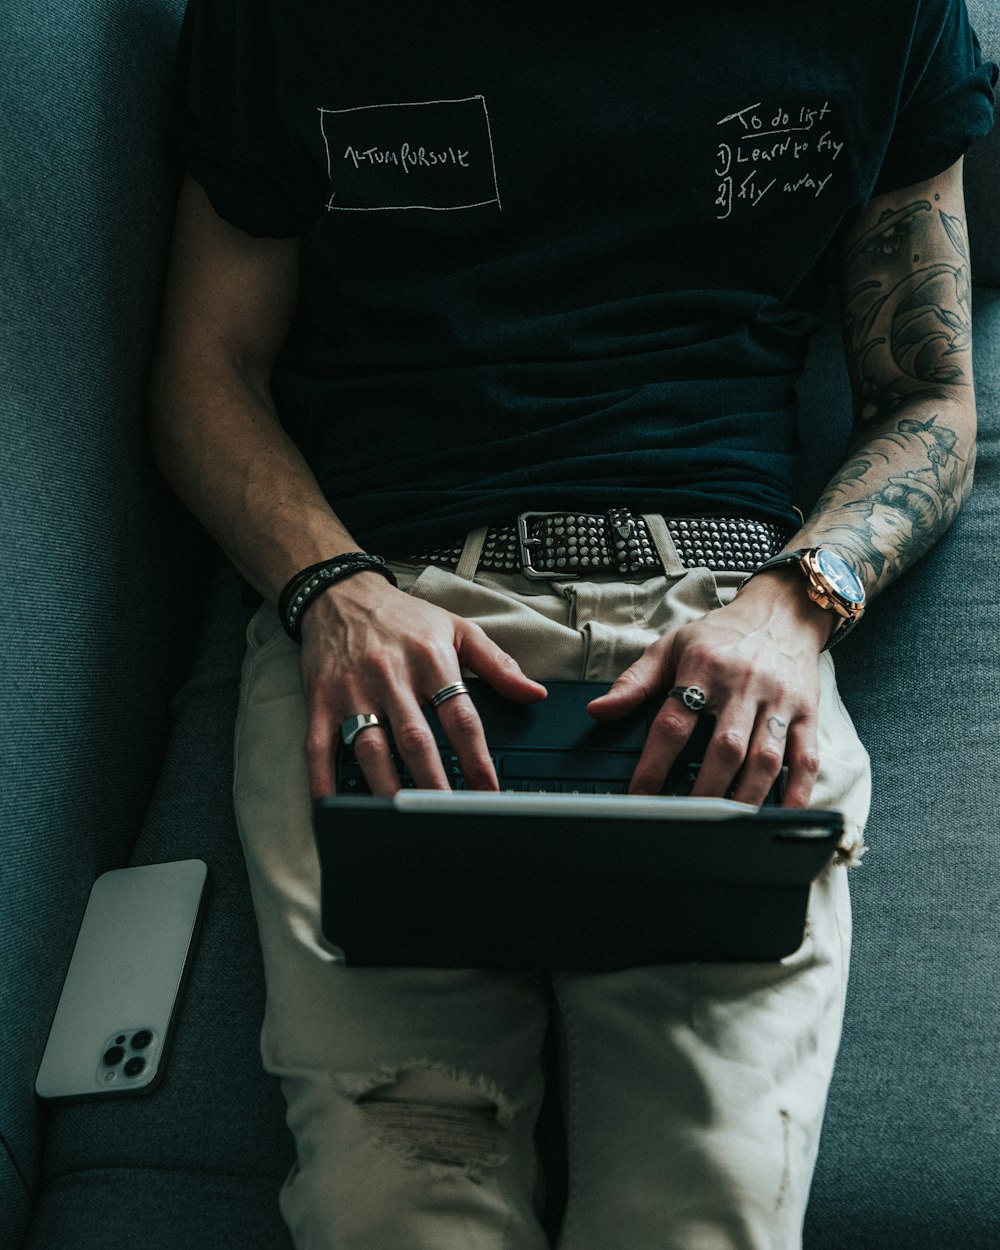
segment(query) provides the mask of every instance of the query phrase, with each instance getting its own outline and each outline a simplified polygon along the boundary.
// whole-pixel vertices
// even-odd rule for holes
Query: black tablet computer
[[[832,861],[843,831],[842,815],[833,811],[750,807],[727,800],[661,797],[454,792],[413,789],[385,798],[352,796],[321,798],[315,805],[315,829],[322,873],[322,928],[327,939],[342,950],[349,966],[466,967],[606,971],[641,965],[699,961],[773,961],[792,953],[802,944],[810,884]]]

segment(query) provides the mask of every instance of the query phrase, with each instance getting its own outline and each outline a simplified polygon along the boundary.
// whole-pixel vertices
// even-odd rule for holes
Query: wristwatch
[[[740,590],[751,579],[764,571],[786,565],[797,565],[805,579],[807,596],[820,607],[833,612],[841,618],[824,649],[842,640],[858,621],[865,610],[866,596],[864,587],[859,576],[847,561],[830,549],[815,547],[785,552],[766,560],[741,583]]]

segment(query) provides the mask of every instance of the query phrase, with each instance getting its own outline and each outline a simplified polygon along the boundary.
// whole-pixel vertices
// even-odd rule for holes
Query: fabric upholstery
[[[172,1250],[187,1237],[191,1246],[241,1246],[253,1250],[281,1250],[288,1238],[276,1205],[277,1188],[292,1162],[293,1150],[278,1086],[261,1069],[257,1040],[264,1000],[259,945],[230,798],[230,759],[245,622],[237,576],[226,566],[214,581],[189,678],[172,701],[173,730],[155,793],[129,861],[135,864],[201,857],[209,865],[209,890],[178,1029],[162,1085],[141,1099],[60,1105],[48,1112],[41,1195],[26,1246],[40,1250],[63,1244],[68,1229],[79,1226],[79,1246],[107,1247],[107,1230],[116,1229],[120,1244]]]
[[[874,797],[867,838],[870,850],[852,878],[855,920],[854,960],[843,1043],[834,1079],[807,1225],[807,1250],[863,1250],[910,1246],[988,1250],[1000,1241],[996,1172],[1000,1143],[1000,1088],[989,1074],[1000,1025],[996,883],[1000,878],[1000,772],[996,764],[1000,708],[1000,662],[995,649],[997,600],[989,565],[1000,523],[1000,290],[981,291],[974,303],[981,438],[974,495],[940,544],[870,608],[863,625],[835,651],[841,690],[873,759]]]
[[[35,1195],[39,1120],[30,1090],[88,890],[95,874],[126,858],[158,771],[166,734],[165,701],[179,679],[200,594],[196,577],[183,568],[185,532],[147,463],[140,398],[162,274],[169,184],[153,137],[163,110],[176,15],[169,4],[57,5],[29,0],[0,8],[0,104],[4,129],[0,206],[0,531],[3,547],[0,587],[0,775],[4,842],[0,868],[0,965],[4,970],[0,1065],[0,1221],[24,1227]]]

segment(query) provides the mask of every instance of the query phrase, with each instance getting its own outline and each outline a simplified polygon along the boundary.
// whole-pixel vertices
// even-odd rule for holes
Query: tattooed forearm
[[[856,417],[860,423],[873,423],[897,410],[909,396],[922,392],[972,385],[968,359],[971,336],[971,306],[969,257],[964,220],[945,212],[935,200],[920,199],[885,213],[853,242],[845,256],[846,292],[843,299],[844,336],[856,400]]]
[[[923,555],[952,523],[971,485],[974,450],[960,434],[961,421],[952,423],[938,411],[923,419],[908,416],[872,432],[871,437],[852,455],[828,485],[811,518],[813,528],[822,529],[823,542],[841,552],[859,572],[873,594]]]
[[[970,272],[960,164],[910,194],[886,196],[863,214],[846,244],[842,258],[844,340],[855,401],[855,423],[851,454],[828,486],[797,541],[834,547],[856,567],[870,594],[878,591],[928,550],[952,522],[971,487],[975,450],[975,407],[972,384]]]

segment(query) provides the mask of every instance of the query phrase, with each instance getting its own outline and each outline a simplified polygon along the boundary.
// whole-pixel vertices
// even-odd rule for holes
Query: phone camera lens
[[[152,1040],[152,1033],[148,1030],[140,1030],[133,1035],[132,1044],[133,1049],[138,1050],[142,1050],[148,1047]]]
[[[125,1057],[125,1050],[120,1046],[116,1045],[108,1049],[103,1056],[103,1062],[106,1067],[115,1067]]]
[[[124,1074],[128,1077],[136,1077],[145,1069],[146,1063],[145,1059],[140,1057],[132,1057],[124,1066]]]

